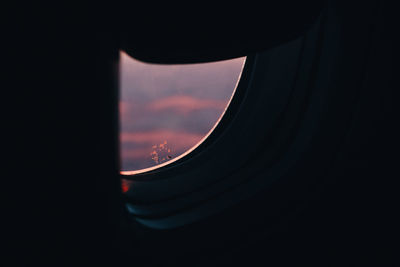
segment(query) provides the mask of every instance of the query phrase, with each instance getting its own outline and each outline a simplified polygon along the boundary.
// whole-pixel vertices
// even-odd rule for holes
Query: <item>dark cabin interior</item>
[[[396,73],[398,69],[398,10],[392,2],[375,0],[355,1],[330,0],[324,1],[309,0],[303,1],[284,0],[279,2],[268,1],[259,7],[243,2],[231,10],[208,6],[198,7],[150,6],[123,7],[114,3],[110,7],[73,6],[58,8],[18,7],[11,13],[3,36],[6,76],[2,87],[4,107],[2,125],[4,149],[3,171],[4,189],[11,199],[6,202],[5,227],[5,246],[10,249],[11,266],[370,266],[395,266],[398,258],[398,192],[399,166],[398,145],[399,85]],[[120,48],[138,60],[166,64],[206,62],[259,54],[305,36],[315,26],[310,68],[299,71],[297,78],[308,77],[306,89],[293,97],[289,112],[297,116],[281,118],[276,135],[286,137],[277,149],[279,158],[268,159],[274,162],[285,155],[284,147],[294,142],[306,113],[317,122],[306,127],[317,129],[295,169],[273,185],[215,214],[174,229],[159,230],[146,227],[127,214],[125,206],[126,198],[121,191],[118,139],[118,57]],[[320,112],[308,114],[309,107],[318,104],[318,99],[310,97],[317,92],[327,101]],[[251,140],[242,140],[243,144],[254,145]],[[259,160],[267,160],[266,156],[260,154]]]

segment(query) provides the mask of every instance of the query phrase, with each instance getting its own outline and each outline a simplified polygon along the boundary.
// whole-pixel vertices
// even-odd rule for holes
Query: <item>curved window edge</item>
[[[150,167],[142,169],[129,171],[120,171],[120,174],[123,179],[132,180],[141,180],[143,179],[148,180],[150,175],[152,176],[157,175],[157,177],[164,176],[162,173],[181,165],[190,160],[213,144],[219,137],[224,130],[228,127],[229,123],[235,115],[243,99],[242,97],[245,95],[245,91],[248,86],[249,76],[252,72],[255,61],[255,55],[250,55],[245,57],[239,76],[230,98],[224,110],[214,125],[203,138],[188,150],[175,158],[163,163]],[[154,180],[154,177],[149,178]]]

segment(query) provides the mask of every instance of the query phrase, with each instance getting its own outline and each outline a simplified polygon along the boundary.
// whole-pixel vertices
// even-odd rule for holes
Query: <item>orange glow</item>
[[[123,193],[124,193],[128,192],[132,183],[131,182],[124,179],[121,179],[121,188]]]

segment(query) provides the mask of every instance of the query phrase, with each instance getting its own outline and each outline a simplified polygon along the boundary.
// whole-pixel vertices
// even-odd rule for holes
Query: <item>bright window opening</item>
[[[172,65],[147,64],[134,59],[121,51],[120,65],[120,131],[121,165],[122,171],[134,171],[133,173],[141,172],[176,159],[187,153],[199,144],[212,130],[220,119],[229,103],[241,74],[245,59],[244,57],[231,60],[198,64]]]

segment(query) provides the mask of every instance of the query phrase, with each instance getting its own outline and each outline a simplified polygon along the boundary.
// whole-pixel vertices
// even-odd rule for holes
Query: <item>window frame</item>
[[[310,80],[320,56],[322,40],[320,36],[321,25],[320,20],[311,28],[309,34],[264,52],[249,56],[231,103],[215,132],[207,138],[203,145],[176,161],[151,171],[132,176],[126,175],[120,177],[131,186],[124,195],[128,212],[134,220],[150,228],[165,229],[175,228],[205,218],[254,195],[258,192],[289,179],[292,171],[297,168],[303,152],[308,149],[312,132],[319,129],[303,129],[301,124],[309,124],[317,118],[307,112],[304,119],[297,110],[309,109],[310,98],[320,97],[311,90]],[[217,157],[231,144],[241,144],[240,139],[253,141],[242,142],[239,156],[227,154],[228,160]],[[322,102],[315,106],[313,114],[319,114],[319,109],[323,108]],[[245,147],[252,142],[257,147]]]

